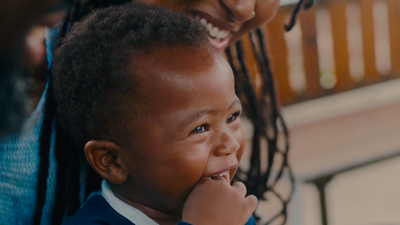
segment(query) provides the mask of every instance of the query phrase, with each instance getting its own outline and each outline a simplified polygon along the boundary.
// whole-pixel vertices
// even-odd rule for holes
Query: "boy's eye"
[[[190,133],[202,133],[206,131],[207,130],[207,126],[206,128],[207,125],[202,125],[197,127]]]
[[[227,122],[228,123],[230,123],[236,120],[240,115],[240,111],[238,111],[228,117]]]

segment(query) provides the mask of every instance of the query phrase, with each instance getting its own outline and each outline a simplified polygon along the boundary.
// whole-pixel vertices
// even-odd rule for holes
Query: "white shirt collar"
[[[151,219],[146,215],[139,210],[117,198],[106,181],[104,179],[102,182],[101,194],[112,208],[121,215],[133,223],[137,225],[158,225],[156,222]]]

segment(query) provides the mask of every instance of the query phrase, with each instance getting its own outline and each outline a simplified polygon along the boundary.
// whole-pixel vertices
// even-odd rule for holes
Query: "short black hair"
[[[81,22],[75,24],[62,42],[61,46],[55,51],[51,72],[51,90],[57,103],[56,117],[62,128],[77,147],[82,147],[89,140],[113,139],[117,134],[111,134],[107,132],[114,126],[118,128],[118,123],[122,123],[124,114],[121,115],[121,104],[127,101],[135,87],[134,73],[139,72],[141,68],[132,68],[132,62],[135,61],[134,66],[140,67],[140,57],[148,53],[181,47],[188,47],[192,50],[203,48],[214,50],[208,40],[204,26],[181,13],[171,11],[161,7],[147,5],[142,3],[130,3],[119,6],[114,6],[96,11],[88,16]]]

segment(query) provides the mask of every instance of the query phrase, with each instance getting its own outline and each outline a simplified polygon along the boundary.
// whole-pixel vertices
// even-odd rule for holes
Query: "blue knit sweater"
[[[19,225],[32,224],[32,219],[36,209],[36,198],[40,158],[39,157],[39,143],[40,129],[43,119],[44,104],[47,87],[37,107],[30,117],[24,124],[20,132],[0,140],[0,224],[5,225]],[[51,224],[51,213],[55,198],[56,170],[57,167],[54,155],[54,149],[55,133],[53,132],[51,139],[51,144],[49,168],[49,175],[47,181],[47,189],[45,205],[42,212],[42,216],[41,225]],[[48,53],[48,61],[51,62],[51,56],[52,42],[55,38],[57,34],[57,29],[49,31],[46,38]]]
[[[37,108],[25,123],[20,133],[12,135],[1,140],[0,145],[0,223],[6,225],[14,225],[31,224],[33,215],[36,209],[36,196],[38,180],[38,171],[40,159],[39,156],[39,140],[40,128],[43,118],[44,98],[42,97]],[[47,192],[45,205],[43,209],[42,222],[43,225],[50,224],[51,209],[54,203],[56,176],[56,165],[54,155],[54,148],[52,147],[50,154],[50,162]],[[54,147],[54,133],[52,136],[52,145]]]

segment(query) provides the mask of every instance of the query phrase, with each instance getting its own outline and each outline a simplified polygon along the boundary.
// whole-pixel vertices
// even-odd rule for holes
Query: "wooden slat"
[[[281,7],[278,12],[274,19],[266,26],[267,34],[267,40],[268,46],[267,46],[271,62],[271,68],[275,76],[278,97],[283,105],[295,102],[296,95],[290,86],[288,78],[287,53],[287,49],[284,36],[284,25],[286,21],[287,17],[290,13],[287,7]]]
[[[306,77],[306,90],[303,96],[308,99],[317,96],[322,96],[324,93],[319,81],[320,74],[319,67],[319,61],[317,45],[316,27],[315,16],[315,7],[314,7],[306,11],[302,11],[299,15],[299,21],[301,25],[303,45],[303,52],[304,62]]]
[[[288,22],[293,11],[294,5],[286,6],[281,7],[276,16],[270,23],[265,26],[266,32],[266,40],[267,48],[271,63],[272,70],[276,80],[278,95],[283,105],[294,103],[305,100],[321,97],[327,94],[333,94],[363,86],[378,83],[384,80],[400,77],[400,0],[351,0],[360,6],[360,18],[363,46],[364,73],[364,80],[361,82],[356,82],[350,77],[349,64],[349,57],[347,37],[347,20],[346,16],[347,6],[350,0],[333,0],[331,1],[316,2],[315,6],[307,11],[300,10],[297,23],[301,24],[303,46],[304,66],[306,74],[306,91],[299,96],[291,88],[288,77],[289,69],[287,62],[288,53],[284,35],[284,24]],[[331,19],[335,65],[335,70],[337,78],[337,82],[334,88],[327,90],[323,89],[320,85],[319,76],[320,76],[318,51],[316,32],[316,25],[315,16],[316,12],[320,7],[324,7],[328,9]],[[373,13],[374,1],[386,1],[389,9],[389,25],[391,53],[392,74],[385,78],[382,78],[377,71],[375,60],[375,42]],[[258,65],[251,64],[255,61],[254,55],[249,55],[246,59],[254,79],[257,83],[257,74],[259,70]],[[251,43],[248,37],[245,37],[243,44],[246,52],[247,52]]]
[[[349,62],[347,42],[347,27],[346,10],[347,2],[343,1],[332,1],[328,6],[331,17],[332,31],[334,47],[335,68],[336,70],[337,82],[335,86],[331,91],[337,92],[351,89],[354,85],[354,83],[351,79],[349,75],[349,67],[348,62]]]
[[[374,36],[373,5],[373,0],[364,0],[360,1],[359,0],[362,31],[363,43],[363,53],[364,63],[365,83],[372,83],[377,82],[380,78],[376,68],[375,55],[375,40]]]
[[[255,89],[257,94],[261,95],[262,92],[261,87],[260,70],[252,45],[251,40],[249,35],[245,35],[241,40],[242,40],[242,44],[245,56],[245,62],[247,66],[248,72],[251,79],[252,84]]]
[[[387,2],[389,13],[388,17],[389,21],[389,31],[390,37],[391,53],[392,77],[400,77],[400,1],[398,0],[387,0]]]

